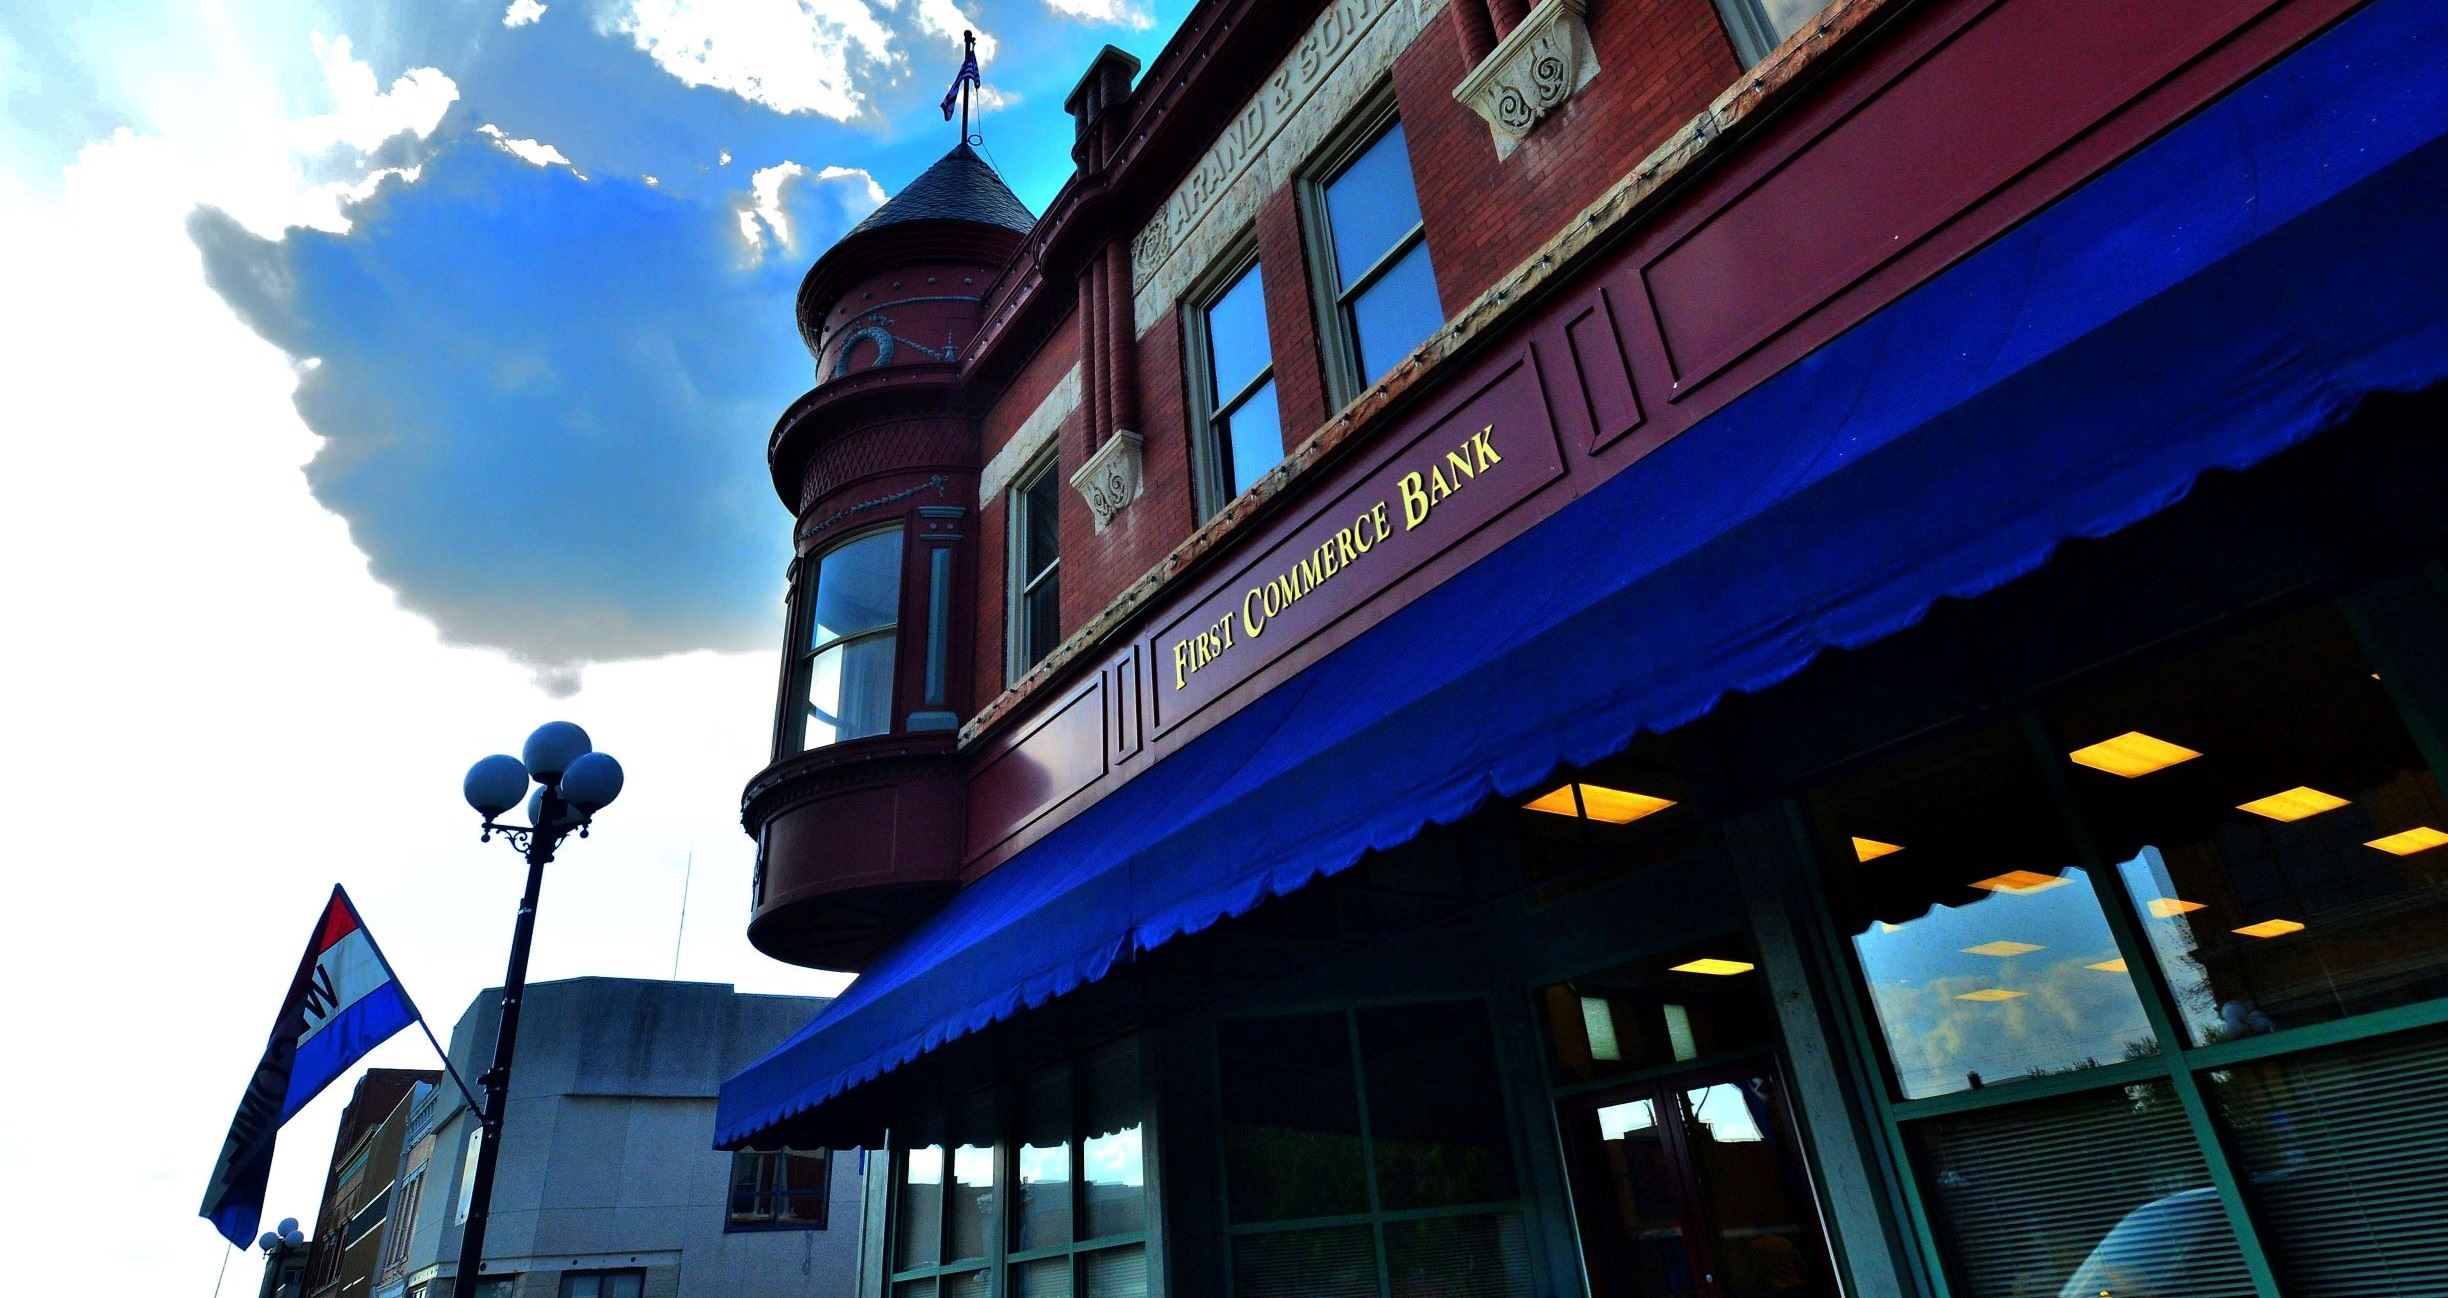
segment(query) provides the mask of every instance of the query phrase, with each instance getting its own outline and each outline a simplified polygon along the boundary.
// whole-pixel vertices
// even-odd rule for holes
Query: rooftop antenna
[[[952,121],[956,100],[959,108],[962,142],[972,146],[983,144],[982,138],[971,131],[971,103],[974,91],[982,82],[977,60],[974,30],[963,30],[964,60],[941,105],[945,121]]]
[[[684,872],[683,892],[680,905],[671,974],[671,981],[677,981],[683,940],[685,932],[686,914],[691,881],[693,877],[693,848],[688,854]]]

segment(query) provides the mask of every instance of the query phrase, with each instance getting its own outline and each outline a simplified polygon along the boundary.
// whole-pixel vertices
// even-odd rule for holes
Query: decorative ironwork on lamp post
[[[586,838],[593,815],[616,799],[625,780],[620,765],[607,754],[595,752],[585,730],[572,723],[555,721],[540,727],[527,738],[520,759],[498,754],[481,759],[470,768],[463,784],[465,799],[482,817],[482,842],[499,835],[524,857],[528,871],[505,976],[492,1065],[478,1079],[485,1096],[479,1145],[453,1287],[454,1298],[475,1298],[480,1282],[491,1191],[497,1168],[512,1060],[544,867],[571,832]],[[500,824],[500,818],[524,800],[529,824]]]

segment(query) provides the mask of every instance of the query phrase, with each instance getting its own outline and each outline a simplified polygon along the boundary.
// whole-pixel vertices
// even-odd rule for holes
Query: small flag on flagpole
[[[976,57],[974,32],[964,32],[965,55],[963,63],[941,103],[942,113],[946,121],[952,120],[955,108],[965,87],[975,87],[982,84],[981,72]]]
[[[366,1054],[419,1018],[414,1007],[343,890],[336,885],[290,986],[255,1074],[243,1095],[199,1211],[236,1247],[248,1247],[260,1224],[265,1188],[279,1128]]]

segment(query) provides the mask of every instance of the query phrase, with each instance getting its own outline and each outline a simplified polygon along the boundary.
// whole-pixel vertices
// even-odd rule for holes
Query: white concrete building
[[[728,1154],[712,1148],[714,1097],[720,1082],[802,1025],[825,1003],[822,999],[738,994],[727,985],[610,978],[582,978],[531,985],[522,1022],[486,1247],[484,1298],[826,1298],[852,1293],[858,1260],[863,1175],[857,1153]],[[456,1087],[445,1082],[429,1096],[406,1135],[373,1298],[446,1298],[455,1279],[478,1124]],[[451,1035],[452,1064],[472,1082],[490,1060],[501,991],[489,988],[462,1014]]]

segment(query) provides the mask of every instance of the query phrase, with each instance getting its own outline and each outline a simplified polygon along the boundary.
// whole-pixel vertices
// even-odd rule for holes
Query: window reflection
[[[2071,864],[2074,854],[2031,747],[2016,728],[2000,726],[1884,763],[1814,798],[1827,853],[1836,860],[1834,893],[1904,1098],[1920,1098],[2155,1054],[2159,1048],[2088,873]]]
[[[2070,750],[2111,732],[2156,735],[2200,756],[2130,775],[2069,759],[2068,776],[2103,855],[2113,860],[2193,1045],[2206,1045],[2448,995],[2448,968],[2435,937],[2448,923],[2448,856],[2425,831],[2448,829],[2448,804],[2343,616],[2324,605],[2156,667],[2130,673],[2061,707],[2055,718]]]
[[[902,1268],[935,1264],[939,1257],[942,1221],[941,1213],[944,1149],[938,1145],[912,1148],[901,1159],[897,1228],[898,1236],[897,1265]]]
[[[818,561],[807,593],[806,638],[799,651],[794,695],[802,714],[791,734],[802,751],[890,730],[901,568],[902,532],[894,528],[865,535],[833,548]]]

